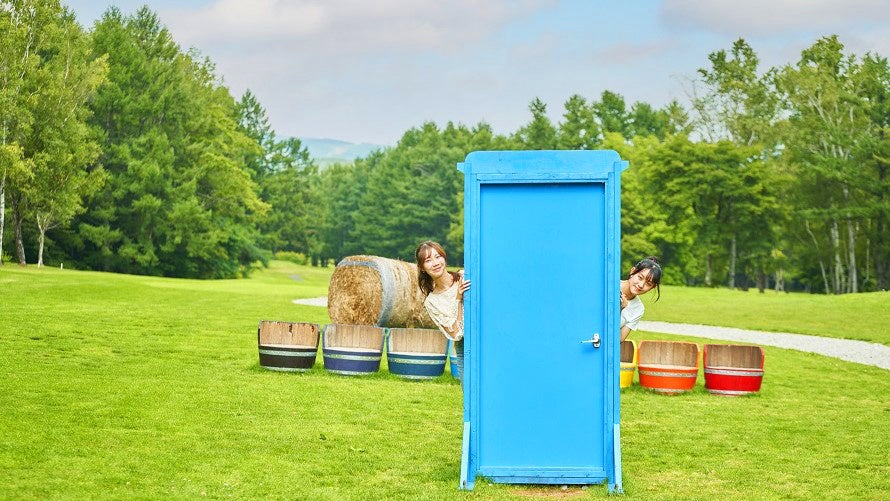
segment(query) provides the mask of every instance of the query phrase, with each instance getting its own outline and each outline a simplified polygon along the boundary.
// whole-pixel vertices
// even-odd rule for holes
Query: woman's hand
[[[459,285],[457,295],[457,300],[462,302],[465,292],[469,289],[471,285],[471,281],[467,280],[464,280],[464,270],[458,270],[459,280]]]
[[[621,292],[620,295],[620,309],[624,309],[627,305],[628,301],[623,292]]]

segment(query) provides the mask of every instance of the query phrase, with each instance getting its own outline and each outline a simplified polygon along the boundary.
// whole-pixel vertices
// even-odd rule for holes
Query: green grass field
[[[654,291],[642,296],[647,308],[644,320],[701,324],[767,331],[795,333],[838,338],[859,340],[890,345],[890,291],[835,296],[767,291],[760,293],[755,289],[747,291],[723,289],[663,286],[660,300],[656,302]]]
[[[429,382],[408,382],[385,373],[357,379],[326,374],[319,357],[315,369],[305,374],[276,373],[259,368],[256,347],[256,324],[263,319],[327,322],[324,308],[294,305],[293,298],[324,296],[331,271],[275,262],[250,280],[200,281],[2,266],[0,274],[0,499],[118,498],[377,499],[582,499],[607,497],[605,487],[558,489],[477,483],[475,492],[457,491],[460,449],[461,394],[459,384],[447,375]],[[622,437],[625,498],[632,499],[706,499],[777,498],[890,499],[890,379],[888,371],[805,353],[766,347],[766,374],[760,395],[742,398],[715,397],[703,391],[701,376],[694,392],[676,397],[657,396],[635,386],[622,392]],[[661,302],[648,304],[647,319],[717,324],[815,334],[821,324],[840,337],[856,337],[827,317],[858,318],[858,302],[845,298],[665,288]],[[708,322],[704,310],[731,311],[750,299],[758,310],[749,321],[743,314]],[[886,343],[887,334],[877,327],[862,336]],[[702,301],[701,311],[677,312],[672,309]],[[661,339],[669,337],[641,332],[634,339]],[[872,294],[849,298],[872,302]],[[875,293],[874,304],[890,296]]]

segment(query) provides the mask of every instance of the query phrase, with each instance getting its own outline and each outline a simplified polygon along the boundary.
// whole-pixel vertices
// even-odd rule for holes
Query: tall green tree
[[[518,130],[514,136],[523,149],[536,150],[550,150],[556,148],[556,139],[557,133],[555,128],[547,115],[547,105],[536,96],[529,105],[529,110],[532,114],[532,118],[530,122]]]
[[[564,105],[563,121],[559,125],[557,136],[557,149],[574,150],[581,150],[594,149],[600,144],[600,132],[593,115],[593,110],[584,97],[577,94],[570,97]]]
[[[834,293],[857,292],[860,286],[857,250],[860,246],[859,233],[869,211],[866,194],[879,173],[862,168],[868,163],[860,154],[879,128],[869,115],[866,79],[863,75],[863,64],[855,55],[844,55],[843,46],[836,36],[823,38],[803,51],[797,64],[784,66],[775,76],[790,118],[783,140],[787,159],[794,175],[795,212],[802,239],[811,241],[821,251],[816,257],[820,266],[825,291]]]
[[[94,51],[109,56],[109,81],[98,90],[93,106],[95,126],[102,130],[102,155],[99,159],[110,175],[107,183],[91,201],[90,210],[80,218],[78,228],[82,241],[81,262],[93,268],[134,273],[198,277],[233,277],[247,273],[253,263],[264,258],[257,242],[257,220],[269,207],[259,199],[257,186],[243,160],[257,148],[256,142],[239,130],[237,103],[219,82],[212,63],[196,53],[183,53],[154,13],[144,7],[132,16],[124,16],[117,8],[110,8],[93,28]]]
[[[603,134],[610,132],[618,133],[625,138],[631,137],[632,133],[630,123],[631,118],[628,112],[624,98],[619,94],[613,91],[605,90],[600,94],[600,100],[592,104],[593,109],[599,123],[599,126]]]
[[[699,112],[700,122],[707,130],[706,136],[713,141],[717,139],[729,141],[758,160],[759,172],[762,177],[755,182],[776,194],[785,190],[778,157],[779,136],[777,129],[779,114],[779,97],[773,82],[773,69],[761,75],[757,53],[742,39],[738,39],[729,51],[721,50],[709,54],[710,67],[698,70],[707,92],[693,102],[693,106]],[[779,219],[774,219],[774,224],[762,224],[762,231],[750,235],[756,240],[759,251],[756,256],[749,256],[749,260],[756,262],[749,274],[754,274],[759,287],[763,290],[765,269],[773,267],[772,257],[783,254],[780,250],[769,247],[778,244]],[[728,287],[734,287],[738,269],[744,269],[748,263],[740,263],[736,242],[734,239],[730,246]]]
[[[56,1],[38,2],[4,2],[1,12],[5,42],[2,51],[4,89],[0,98],[9,108],[9,114],[4,113],[2,128],[3,166],[0,175],[4,199],[6,194],[6,176],[10,175],[9,193],[12,202],[18,260],[21,265],[26,263],[22,233],[24,217],[35,217],[39,229],[38,266],[43,265],[43,253],[46,231],[69,221],[82,207],[82,198],[96,189],[102,178],[100,169],[86,169],[98,154],[96,143],[85,121],[89,114],[88,101],[105,76],[105,62],[103,58],[93,59],[88,38],[69,10]]]
[[[259,187],[262,200],[270,205],[268,213],[259,220],[260,240],[263,246],[275,252],[283,250],[311,254],[313,249],[319,250],[318,234],[320,221],[310,219],[311,208],[317,203],[317,194],[313,187],[312,178],[317,174],[317,169],[311,160],[308,151],[297,138],[278,139],[270,124],[266,111],[249,89],[238,102],[239,126],[241,131],[255,142],[257,148],[245,150],[244,162]]]

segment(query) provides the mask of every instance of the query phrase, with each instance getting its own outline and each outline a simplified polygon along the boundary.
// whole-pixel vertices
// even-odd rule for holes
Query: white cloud
[[[888,36],[887,24],[890,20],[890,8],[885,0],[748,0],[744,1],[730,0],[665,0],[659,13],[663,22],[671,27],[688,28],[733,36],[756,35],[781,35],[791,31],[838,33],[864,24],[883,25],[883,38]]]
[[[302,50],[313,50],[328,54],[345,53],[369,53],[389,49],[407,50],[450,49],[476,42],[518,16],[526,15],[550,1],[529,0],[510,2],[506,0],[458,0],[454,1],[426,0],[407,1],[399,0],[218,0],[200,8],[166,10],[162,13],[183,46],[205,46],[212,44],[262,46],[271,42]]]
[[[594,51],[592,55],[592,61],[597,64],[633,65],[645,62],[654,58],[664,57],[668,53],[676,49],[678,45],[677,41],[673,39],[660,39],[660,40],[624,42],[613,44]]]

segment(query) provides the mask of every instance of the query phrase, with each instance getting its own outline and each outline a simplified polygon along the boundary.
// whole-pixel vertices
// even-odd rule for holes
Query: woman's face
[[[446,271],[446,265],[445,258],[434,248],[430,247],[427,255],[423,262],[423,270],[435,280],[441,277]]]
[[[644,294],[654,288],[656,286],[649,277],[651,272],[651,269],[645,269],[630,276],[628,280],[631,294],[638,296]]]

